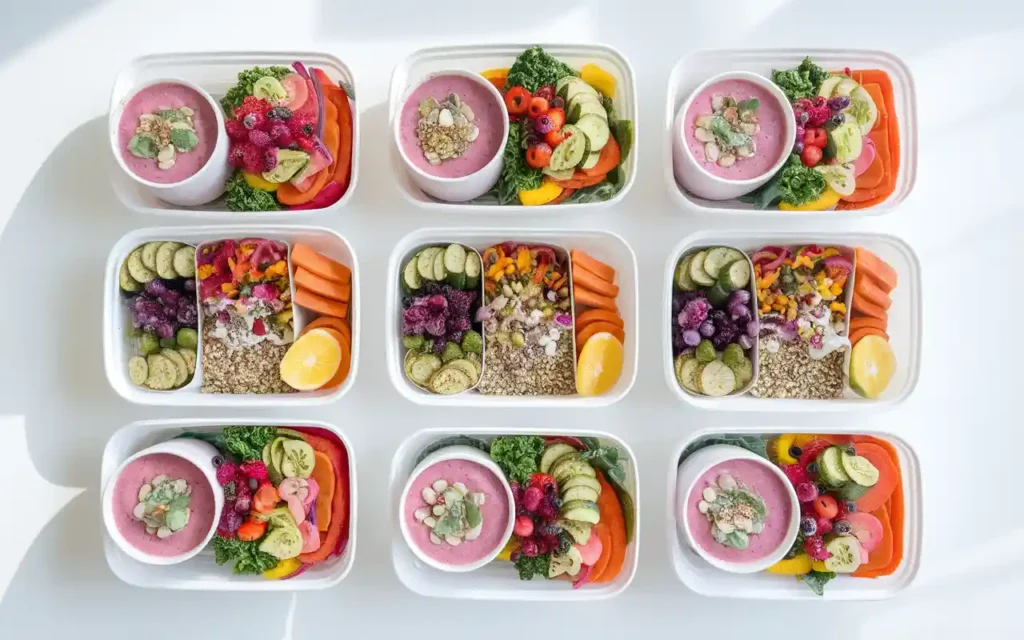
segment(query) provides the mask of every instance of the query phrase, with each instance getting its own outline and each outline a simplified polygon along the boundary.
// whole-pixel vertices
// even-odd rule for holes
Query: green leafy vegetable
[[[289,68],[282,66],[274,66],[262,68],[257,66],[251,69],[243,70],[238,73],[236,86],[228,90],[221,102],[224,111],[230,117],[235,109],[240,106],[244,98],[253,94],[253,86],[260,78],[269,76],[279,80],[293,71]]]
[[[272,193],[256,189],[248,185],[239,169],[227,182],[226,197],[226,205],[229,210],[240,212],[274,211],[282,208]]]
[[[186,152],[195,147],[198,143],[198,138],[195,132],[188,129],[175,128],[170,130],[170,141],[179,152]]]
[[[514,563],[521,580],[532,580],[536,575],[546,579],[548,575],[550,564],[550,554],[542,554],[532,557],[527,556],[523,553]]]
[[[783,201],[795,205],[801,205],[816,200],[825,190],[827,185],[822,173],[805,166],[797,154],[792,154],[784,167],[771,178],[766,184],[754,191],[738,198],[742,202],[751,204],[760,209],[765,209]]]
[[[127,146],[130,153],[136,157],[149,159],[157,157],[158,152],[158,147],[156,142],[152,136],[148,134],[135,134],[130,139]]]
[[[270,426],[228,426],[223,429],[222,434],[223,449],[244,461],[261,460],[264,447],[272,441],[277,435],[276,427]]]
[[[721,444],[741,447],[767,459],[766,439],[759,435],[739,435],[727,434],[719,436],[710,436],[698,439],[687,446],[684,450],[680,458],[680,463],[695,452],[708,446]]]
[[[749,99],[739,102],[737,106],[738,112],[741,114],[748,111],[756,111],[759,106],[759,100],[756,98],[749,98]]]
[[[272,568],[278,564],[278,559],[274,556],[259,549],[260,541],[243,541],[234,538],[230,539],[217,536],[213,538],[213,547],[216,563],[220,565],[234,561],[233,574],[259,574]]]
[[[532,93],[542,86],[547,84],[554,85],[557,80],[568,75],[579,76],[578,72],[544,51],[540,46],[534,46],[518,56],[509,71],[507,81],[507,87],[522,86]]]
[[[589,449],[581,454],[581,458],[588,460],[592,466],[600,470],[609,484],[613,489],[621,505],[626,532],[627,544],[633,540],[635,529],[635,504],[630,494],[626,488],[626,474],[619,459],[620,453],[617,448],[602,445],[598,439],[593,437],[580,437],[581,442]]]
[[[799,580],[803,581],[807,586],[819,596],[823,595],[825,585],[837,576],[834,572],[821,572],[812,570],[810,573],[802,576],[797,576]]]
[[[746,146],[751,140],[750,136],[740,131],[734,131],[732,127],[724,117],[720,116],[713,116],[711,126],[711,131],[722,147],[731,148]]]
[[[814,63],[810,58],[806,57],[797,68],[788,70],[772,70],[772,80],[783,91],[791,103],[801,98],[809,98],[816,95],[823,82],[829,75],[827,71]]]
[[[504,156],[504,167],[497,185],[497,196],[499,203],[503,205],[518,202],[518,191],[535,189],[539,187],[542,181],[543,175],[540,170],[530,167],[526,162],[524,150],[526,141],[525,120],[510,124],[508,140],[503,152]]]
[[[568,202],[580,203],[601,202],[611,199],[619,190],[619,186],[607,180],[594,185],[579,189],[573,192],[566,200]]]
[[[523,484],[527,482],[532,474],[538,472],[537,462],[545,447],[543,439],[537,436],[508,436],[495,438],[491,443],[490,456],[497,463],[509,480]]]
[[[417,465],[429,455],[440,449],[452,446],[468,446],[476,448],[480,450],[486,454],[490,454],[490,446],[485,442],[477,438],[468,436],[459,435],[439,439],[423,449],[417,457],[415,464]]]

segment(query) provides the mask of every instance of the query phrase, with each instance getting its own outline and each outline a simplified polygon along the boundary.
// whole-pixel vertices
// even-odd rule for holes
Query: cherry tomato
[[[813,505],[815,512],[818,516],[828,519],[834,518],[838,512],[838,504],[835,498],[827,494],[819,496],[814,502]]]
[[[525,156],[527,164],[533,168],[537,169],[541,169],[549,165],[552,153],[552,149],[547,143],[539,143],[528,148]]]
[[[546,115],[550,118],[554,129],[557,130],[561,129],[565,122],[566,117],[564,109],[555,107],[553,107],[548,110]]]
[[[526,88],[521,86],[516,86],[509,89],[505,94],[504,98],[509,114],[513,116],[518,116],[526,113],[532,96]]]
[[[542,97],[532,97],[529,102],[527,111],[530,117],[536,118],[547,113],[549,106],[548,100]]]
[[[815,146],[806,146],[801,154],[801,161],[808,167],[812,167],[822,160],[822,149]]]
[[[827,145],[827,134],[824,128],[816,127],[810,127],[805,129],[803,140],[805,146],[812,146],[824,149]]]
[[[553,148],[564,142],[565,136],[561,130],[553,129],[546,134],[545,133],[544,139],[547,144]]]
[[[548,84],[542,86],[535,91],[533,95],[536,97],[542,97],[550,102],[554,98],[555,94],[555,90],[553,85]]]

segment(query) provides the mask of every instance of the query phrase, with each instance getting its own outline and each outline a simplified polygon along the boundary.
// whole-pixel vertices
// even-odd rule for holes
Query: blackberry
[[[272,120],[283,121],[289,120],[293,114],[290,108],[279,106],[270,109],[267,113],[267,117]]]

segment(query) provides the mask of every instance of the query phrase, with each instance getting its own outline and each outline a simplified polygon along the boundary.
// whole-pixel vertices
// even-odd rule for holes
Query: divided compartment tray
[[[176,419],[140,421],[129,424],[116,431],[107,442],[102,456],[100,494],[120,465],[133,454],[154,444],[173,438],[185,431],[215,432],[231,425],[256,426],[260,425],[314,427],[330,430],[340,438],[346,448],[349,471],[349,540],[342,555],[325,561],[295,577],[284,580],[270,580],[258,575],[234,575],[230,564],[216,565],[212,549],[206,548],[193,558],[179,564],[163,566],[151,565],[134,560],[117,546],[104,528],[102,533],[103,551],[111,571],[123,582],[137,587],[170,589],[220,591],[292,591],[322,589],[335,586],[346,577],[352,566],[356,550],[357,513],[356,463],[351,443],[342,431],[332,424],[316,421],[254,419],[235,417],[226,419]]]
[[[104,365],[110,385],[125,399],[138,404],[182,406],[283,406],[324,404],[340,398],[352,387],[358,370],[359,312],[358,266],[354,250],[345,238],[333,230],[319,227],[276,225],[257,226],[245,225],[161,227],[137,229],[123,236],[113,248],[108,257],[104,287]],[[126,334],[131,325],[131,316],[118,283],[118,273],[122,262],[134,248],[147,242],[161,240],[174,240],[198,247],[211,241],[230,239],[238,240],[251,237],[265,238],[286,243],[289,249],[289,278],[294,299],[294,273],[290,261],[291,246],[297,240],[349,267],[352,272],[352,290],[349,306],[349,319],[352,335],[350,371],[346,380],[336,389],[307,391],[284,394],[222,394],[202,392],[202,329],[203,315],[201,301],[197,307],[199,316],[197,359],[195,374],[191,382],[182,388],[168,391],[155,391],[133,384],[127,374],[127,361],[135,352]],[[295,304],[293,324],[296,337],[315,314]]]
[[[737,49],[699,51],[682,57],[670,73],[668,87],[664,129],[663,158],[665,177],[670,194],[685,211],[706,214],[741,214],[763,216],[828,216],[832,220],[879,215],[892,211],[911,193],[916,181],[918,148],[917,137],[917,109],[914,82],[910,69],[903,60],[889,52],[851,49]],[[892,80],[895,108],[900,136],[900,167],[894,192],[883,202],[865,209],[819,212],[769,210],[759,210],[735,200],[715,201],[707,200],[690,193],[677,182],[673,166],[674,123],[679,109],[693,91],[711,76],[730,71],[747,71],[757,73],[770,79],[771,69],[789,69],[797,66],[807,56],[830,72],[847,67],[854,69],[877,69],[887,72]]]
[[[893,236],[874,233],[820,232],[792,232],[701,231],[691,235],[678,244],[669,257],[663,289],[664,301],[661,323],[663,334],[663,360],[667,383],[680,398],[692,405],[706,409],[742,411],[789,411],[808,412],[866,410],[888,408],[904,401],[916,387],[920,371],[922,310],[920,268],[916,255],[906,243]],[[899,284],[893,291],[887,332],[897,361],[896,372],[886,391],[877,400],[866,399],[854,394],[846,380],[843,397],[827,400],[759,398],[746,394],[718,398],[696,395],[685,390],[676,381],[672,348],[672,300],[676,265],[681,258],[696,249],[710,246],[734,247],[748,254],[767,245],[792,246],[812,243],[844,249],[862,245],[890,264],[898,274]],[[849,310],[857,271],[854,263],[854,271],[846,284],[845,301]],[[848,369],[849,351],[842,370],[845,378]],[[757,366],[752,384],[758,379]]]
[[[322,214],[335,213],[348,203],[357,186],[359,159],[359,114],[355,97],[355,78],[350,68],[335,56],[324,53],[296,51],[254,51],[250,52],[200,52],[151,54],[134,59],[118,73],[113,86],[110,102],[110,114],[141,84],[161,79],[182,79],[196,84],[219,101],[230,88],[236,85],[238,72],[257,66],[290,66],[296,60],[309,67],[322,68],[332,80],[342,82],[351,89],[350,95],[353,129],[351,178],[347,191],[337,203],[321,209],[254,212],[236,212],[225,209],[223,197],[205,205],[194,207],[182,207],[165,202],[148,193],[121,170],[113,158],[109,158],[112,187],[119,200],[128,208],[143,213],[214,219],[225,223],[237,215],[253,220],[281,219],[301,219]]]
[[[499,229],[457,229],[428,228],[413,232],[399,241],[392,253],[388,272],[386,322],[393,323],[387,330],[387,366],[393,384],[402,395],[411,401],[425,405],[519,407],[531,406],[544,407],[603,406],[619,401],[631,388],[636,378],[638,353],[636,332],[638,327],[637,274],[635,254],[621,237],[606,231]],[[604,395],[587,397],[576,394],[561,396],[532,396],[486,395],[471,390],[450,396],[435,395],[414,385],[405,375],[404,364],[405,349],[402,344],[402,289],[400,278],[406,262],[422,248],[458,243],[479,251],[505,241],[511,241],[549,246],[568,255],[570,249],[581,249],[616,269],[616,283],[620,289],[617,301],[625,326],[624,361],[622,374],[614,387]],[[572,299],[571,260],[568,266],[570,278],[570,299]],[[486,368],[487,341],[485,337],[483,363]],[[574,353],[574,374],[577,358]]]
[[[631,584],[638,563],[641,516],[638,472],[635,465],[635,454],[624,441],[608,433],[587,430],[567,429],[477,427],[454,429],[445,427],[420,430],[405,439],[396,453],[392,462],[389,482],[389,521],[392,525],[392,563],[398,579],[413,592],[427,597],[493,600],[554,601],[562,602],[607,599],[618,595]],[[525,435],[556,435],[598,438],[602,443],[616,446],[622,452],[626,477],[626,487],[634,501],[636,511],[634,537],[627,549],[625,561],[619,575],[609,583],[585,585],[575,590],[568,581],[538,579],[521,581],[512,562],[496,560],[475,571],[460,573],[445,572],[430,567],[415,557],[401,533],[398,519],[401,495],[418,456],[425,447],[445,437],[463,435],[486,439],[498,436]]]
[[[752,427],[718,427],[699,430],[674,449],[668,466],[667,489],[666,533],[671,564],[680,580],[688,588],[703,596],[765,600],[844,601],[888,599],[906,588],[915,580],[920,564],[922,537],[922,483],[920,467],[916,453],[909,443],[886,432],[839,428],[817,429],[804,427],[787,429]],[[900,568],[892,575],[873,579],[840,576],[826,584],[823,596],[819,596],[793,576],[776,575],[764,572],[752,574],[731,574],[713,567],[691,549],[678,527],[676,517],[677,476],[681,455],[688,445],[705,437],[729,434],[740,435],[773,435],[783,433],[815,433],[849,435],[868,435],[889,441],[898,451],[903,482],[905,522],[904,527],[904,556]]]
[[[616,79],[616,95],[614,99],[618,118],[631,120],[633,124],[633,147],[622,168],[625,178],[621,189],[610,200],[594,203],[565,203],[544,208],[544,215],[576,212],[614,204],[622,200],[630,190],[636,177],[639,133],[637,118],[639,113],[635,74],[632,66],[623,54],[610,46],[594,44],[539,44],[546,52],[576,69],[587,63],[597,64]],[[388,100],[389,123],[393,123],[402,108],[401,100],[408,88],[423,81],[429,73],[449,69],[460,69],[477,73],[493,68],[506,68],[511,66],[518,55],[535,44],[479,44],[427,48],[416,51],[399,63],[392,75]],[[458,211],[480,214],[519,213],[542,212],[520,204],[501,205],[492,199],[469,203],[449,203],[429,197],[412,182],[393,140],[388,141],[397,188],[404,198],[415,205],[447,212]]]

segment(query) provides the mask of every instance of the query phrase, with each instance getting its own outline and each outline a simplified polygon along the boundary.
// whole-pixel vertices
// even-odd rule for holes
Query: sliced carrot
[[[353,139],[354,135],[353,116],[348,94],[345,89],[336,84],[329,84],[327,95],[329,100],[336,107],[339,132],[339,142],[337,152],[334,156],[334,161],[331,166],[332,180],[339,182],[343,190],[347,190],[351,176]]]
[[[318,295],[306,289],[298,288],[295,293],[294,299],[294,303],[322,315],[334,316],[340,318],[345,318],[347,315],[348,307],[347,303],[328,299]]]
[[[876,106],[878,112],[878,116],[875,123],[872,128],[872,131],[879,130],[886,130],[888,127],[888,112],[886,108],[885,101],[882,89],[880,85],[876,83],[869,83],[862,85],[865,90],[870,95]]]
[[[341,263],[326,257],[301,242],[295,242],[291,250],[291,261],[294,266],[303,268],[323,278],[343,284],[349,284],[351,280],[351,270]]]
[[[865,328],[873,328],[885,332],[887,329],[887,320],[866,316],[856,315],[850,319],[850,332],[852,333],[858,329]]]
[[[332,517],[326,533],[321,536],[322,544],[318,550],[310,553],[299,554],[298,559],[305,564],[313,564],[325,560],[339,551],[348,535],[348,484],[349,480],[347,476],[348,464],[347,452],[342,445],[325,437],[310,434],[303,429],[303,438],[313,449],[326,455],[332,463],[335,477],[335,489],[331,507]]]
[[[341,284],[321,277],[301,267],[296,269],[293,277],[296,287],[307,289],[326,298],[345,302],[349,301],[351,290],[351,284]]]
[[[871,302],[883,309],[888,310],[891,305],[891,299],[887,293],[870,277],[855,277],[854,292],[859,294],[861,298]]]
[[[618,312],[617,305],[614,299],[597,293],[583,287],[574,285],[573,289],[575,304]]]
[[[886,161],[883,156],[876,147],[876,154],[874,159],[865,172],[856,177],[856,185],[858,189],[862,189],[866,195],[869,190],[873,190],[882,185],[886,177],[885,169]]]
[[[594,258],[583,251],[578,249],[572,249],[570,253],[572,261],[581,265],[595,275],[608,282],[614,282],[616,273],[615,269],[609,265]]]
[[[576,189],[572,188],[565,188],[563,187],[562,191],[556,198],[546,204],[549,205],[553,205],[558,204],[566,200],[574,193]]]
[[[313,184],[306,191],[302,191],[290,182],[283,182],[275,193],[277,198],[282,204],[290,206],[301,205],[311,201],[331,180],[332,176],[330,171],[326,168],[316,174]],[[336,120],[327,120],[325,128],[325,134],[323,142],[332,158],[336,155],[339,143],[340,131]]]
[[[577,170],[571,179],[563,180],[553,180],[554,183],[562,187],[576,189],[592,186],[598,184],[604,180],[606,176],[605,174],[598,174],[590,175]]]
[[[896,271],[887,263],[869,250],[862,247],[856,247],[856,266],[858,278],[863,272],[869,276],[888,294],[898,286],[898,277]]]
[[[885,506],[871,514],[879,520],[882,526],[883,534],[876,547],[869,552],[869,559],[867,563],[861,565],[852,575],[856,577],[873,577],[876,572],[889,566],[893,557],[894,536],[888,513]]]
[[[329,316],[320,316],[305,326],[302,332],[303,335],[310,330],[318,328],[328,328],[336,330],[340,333],[351,343],[351,331],[346,321],[340,318]]]
[[[599,156],[598,162],[591,169],[583,169],[583,173],[589,176],[595,176],[599,175],[604,176],[619,166],[620,158],[620,149],[614,137],[609,137],[608,141],[602,149]]]
[[[878,319],[887,320],[888,316],[886,309],[863,297],[855,290],[853,296],[852,313],[873,317]]]
[[[883,447],[869,442],[855,443],[857,455],[864,457],[879,471],[879,479],[865,494],[855,501],[859,511],[874,512],[886,504],[900,483],[900,472],[897,464]]]
[[[599,321],[590,323],[583,329],[578,332],[576,338],[576,346],[577,350],[581,350],[586,342],[597,333],[606,332],[616,337],[620,342],[624,342],[625,337],[623,328],[612,323]]]
[[[890,521],[893,534],[893,556],[889,566],[865,577],[878,577],[890,575],[898,569],[904,556],[904,536],[905,516],[904,499],[902,479],[902,471],[899,465],[899,456],[894,446],[888,441],[870,436],[858,436],[857,441],[875,444],[885,450],[896,467],[899,475],[899,481],[886,506]]]
[[[612,554],[612,543],[611,534],[608,526],[604,522],[600,522],[592,527],[591,531],[591,535],[597,535],[602,543],[602,552],[597,562],[593,565],[590,575],[589,582],[598,582],[609,564]]]
[[[849,337],[851,345],[856,345],[860,340],[869,335],[877,335],[884,338],[887,342],[889,338],[888,334],[883,330],[872,327],[862,327],[855,330],[851,329]]]
[[[856,189],[853,195],[844,198],[837,204],[837,209],[844,210],[864,209],[884,202],[894,191],[901,164],[899,124],[895,112],[895,102],[892,81],[886,72],[874,69],[852,71],[852,75],[862,86],[877,85],[877,90],[873,88],[869,90],[880,111],[884,110],[886,115],[884,125],[877,126],[869,134],[876,147],[876,151],[882,153],[883,146],[891,160],[884,167],[886,180],[873,189]],[[876,92],[883,96],[880,101],[876,96]]]
[[[326,327],[323,329],[336,339],[341,347],[342,358],[338,369],[332,379],[322,386],[321,389],[332,389],[341,385],[347,377],[350,369],[351,361],[351,348],[349,340],[340,332],[335,329]]]
[[[594,322],[601,321],[610,323],[620,327],[624,327],[624,321],[617,313],[601,309],[589,309],[576,316],[575,323],[576,332],[580,331],[588,325]]]
[[[625,560],[627,542],[626,535],[625,521],[619,500],[613,488],[607,482],[602,474],[598,473],[597,477],[602,487],[598,500],[598,506],[602,523],[608,525],[611,541],[611,553],[607,564],[601,574],[599,579],[590,582],[606,583],[615,579],[621,571]]]
[[[310,477],[316,481],[320,491],[316,500],[316,507],[317,529],[322,532],[327,532],[331,518],[331,505],[336,487],[333,466],[327,455],[318,451],[314,451],[314,466]]]
[[[574,285],[582,286],[597,293],[613,298],[617,297],[619,293],[619,287],[616,285],[603,279],[590,271],[582,265],[578,263],[573,263],[572,279]]]

